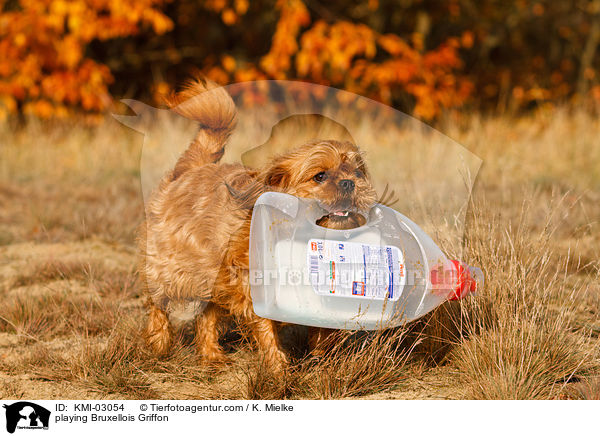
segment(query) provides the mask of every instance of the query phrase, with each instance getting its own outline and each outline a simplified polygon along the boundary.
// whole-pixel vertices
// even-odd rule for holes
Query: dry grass
[[[251,363],[243,372],[246,389],[244,397],[248,399],[276,399],[280,398],[333,399],[359,397],[376,393],[388,392],[402,386],[412,374],[410,355],[416,343],[407,336],[407,328],[396,329],[365,334],[339,331],[332,340],[334,344],[327,355],[318,359],[307,356],[294,363],[285,374],[272,374],[260,360]]]
[[[13,381],[9,382],[2,380],[0,383],[0,398],[5,399],[10,399],[15,400],[23,398],[24,393],[21,389],[19,384],[18,384]]]
[[[156,397],[148,378],[141,369],[136,365],[139,347],[139,343],[126,335],[114,332],[105,342],[92,341],[86,338],[78,338],[82,345],[76,352],[68,355],[59,355],[45,347],[41,347],[19,363],[30,371],[35,379],[47,381],[76,383],[82,388],[90,392],[100,393],[106,395],[116,395],[121,398],[144,399]]]
[[[4,138],[0,150],[0,246],[26,241],[44,242],[81,240],[92,237],[99,237],[129,243],[133,241],[135,229],[141,220],[143,209],[140,193],[139,170],[139,145],[135,133],[127,129],[117,129],[115,121],[107,121],[109,127],[88,128],[75,124],[52,124],[31,120],[25,130],[19,130],[15,125],[0,124],[0,137]]]
[[[13,279],[10,287],[17,287],[26,286],[42,282],[46,282],[54,280],[77,279],[91,275],[92,264],[82,262],[64,262],[50,259],[45,262],[37,264],[27,272],[18,273]]]
[[[9,332],[23,337],[28,341],[37,341],[68,335],[80,335],[93,336],[105,334],[118,322],[122,314],[121,306],[124,301],[139,298],[140,292],[135,275],[131,272],[102,270],[100,266],[87,263],[68,263],[49,261],[40,264],[27,273],[18,274],[12,282],[12,287],[23,287],[54,281],[52,286],[46,285],[47,292],[33,295],[21,293],[3,298],[3,304],[0,308],[0,332]],[[74,280],[82,282],[90,292],[82,295],[73,295],[70,288]]]
[[[415,342],[409,343],[405,329],[400,328],[356,337],[341,333],[335,345],[330,352],[309,370],[312,376],[308,388],[308,393],[311,398],[326,399],[357,397],[379,392],[384,392],[399,388],[410,377],[409,365],[411,352]]]
[[[139,338],[145,315],[139,285],[133,269],[135,228],[143,218],[139,166],[142,137],[110,120],[98,128],[32,122],[21,128],[7,124],[0,125],[0,299],[0,397],[14,398],[33,396],[40,398],[181,398],[185,399],[370,398],[427,398],[442,390],[450,398],[499,399],[598,398],[600,309],[600,152],[596,134],[600,121],[587,113],[570,113],[559,111],[518,119],[469,117],[463,124],[447,124],[440,129],[484,159],[465,221],[466,234],[452,235],[452,223],[434,235],[447,253],[484,269],[487,284],[475,299],[443,305],[434,312],[408,327],[366,335],[341,332],[331,353],[319,360],[306,355],[306,334],[302,328],[286,329],[283,340],[295,357],[286,374],[271,374],[246,342],[231,334],[226,337],[233,363],[217,370],[198,363],[187,328],[181,329],[173,353],[161,360],[149,355]],[[414,180],[425,180],[436,169],[424,165],[440,137],[406,125],[397,144],[394,132],[363,121],[352,133],[364,147],[378,187],[390,184],[403,199],[411,195],[405,191],[407,166],[425,172]],[[399,209],[419,222],[427,222],[427,204],[398,204]],[[393,158],[400,146],[413,150],[401,172]],[[250,147],[235,136],[227,157],[228,161]],[[253,128],[242,120],[241,129]]]
[[[463,304],[460,320],[460,336],[449,360],[469,387],[466,398],[487,399],[546,399],[560,397],[568,383],[599,371],[598,344],[587,327],[574,332],[574,325],[585,316],[580,304],[590,292],[595,292],[592,284],[598,280],[598,262],[573,261],[574,252],[559,250],[556,243],[557,235],[569,224],[570,212],[577,204],[566,204],[564,195],[548,202],[545,206],[548,212],[542,221],[535,222],[534,196],[524,198],[518,219],[507,225],[490,214],[488,205],[474,205],[466,239],[465,257],[473,264],[481,265],[486,272],[487,281],[484,292],[475,299]],[[572,273],[573,264],[579,265]]]
[[[600,400],[600,378],[596,376],[584,380],[578,383],[576,383],[572,386],[570,391],[564,396],[568,398],[586,400]]]

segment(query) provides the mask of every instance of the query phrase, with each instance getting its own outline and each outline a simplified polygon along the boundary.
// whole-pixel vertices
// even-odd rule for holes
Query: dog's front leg
[[[258,350],[263,356],[266,365],[276,372],[283,372],[288,363],[288,359],[280,344],[277,325],[274,321],[257,316],[254,311],[252,301],[247,270],[236,268],[228,268],[228,274],[222,276],[228,282],[215,287],[214,297],[230,314],[236,318],[243,332],[256,343]],[[247,250],[247,239],[243,251],[244,258],[227,260],[228,265],[248,265]]]
[[[334,343],[334,339],[333,335],[335,334],[336,330],[332,329],[315,327],[309,327],[308,332],[308,337],[309,349],[312,355],[316,357],[322,357],[332,348]]]

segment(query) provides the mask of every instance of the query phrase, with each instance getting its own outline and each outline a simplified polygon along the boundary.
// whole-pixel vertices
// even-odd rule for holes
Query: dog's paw
[[[221,353],[200,354],[199,359],[201,363],[207,366],[224,366],[233,363],[233,360],[223,352],[219,352]]]
[[[271,371],[276,374],[281,374],[287,371],[289,364],[289,358],[282,350],[276,349],[270,351],[265,357],[264,362]]]

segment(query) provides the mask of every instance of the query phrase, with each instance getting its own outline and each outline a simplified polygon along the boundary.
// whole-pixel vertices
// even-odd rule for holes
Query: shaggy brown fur
[[[141,273],[147,285],[150,311],[146,333],[147,343],[157,355],[168,353],[174,338],[169,319],[171,313],[180,309],[192,309],[196,314],[196,339],[199,354],[209,363],[228,360],[218,342],[219,323],[226,317],[233,317],[247,334],[255,341],[266,360],[274,369],[282,369],[287,361],[278,339],[276,322],[256,316],[253,310],[248,281],[248,263],[249,229],[253,204],[261,193],[269,190],[284,192],[301,197],[317,199],[329,213],[318,221],[319,225],[341,229],[352,228],[365,223],[363,215],[376,200],[361,153],[353,143],[328,140],[312,141],[274,159],[261,170],[256,171],[237,164],[217,164],[223,154],[225,143],[235,126],[236,113],[234,103],[224,89],[198,79],[171,100],[172,110],[200,123],[199,133],[171,172],[164,177],[147,206],[147,218],[140,234],[140,248],[143,258]],[[326,333],[312,328],[311,345],[317,348]]]

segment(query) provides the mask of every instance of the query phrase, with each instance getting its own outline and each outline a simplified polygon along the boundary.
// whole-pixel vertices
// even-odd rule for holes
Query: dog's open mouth
[[[354,217],[357,213],[353,211],[349,210],[342,210],[338,211],[334,211],[327,214],[322,217],[327,217],[330,219],[335,219],[340,220]]]
[[[342,211],[338,211],[330,213],[329,215],[341,217],[348,217],[350,213],[350,211],[346,210]]]
[[[349,209],[338,208],[334,208],[323,205],[320,206],[328,212],[317,220],[315,224],[326,227],[330,227],[330,224],[337,224],[349,228],[357,227],[363,225],[366,221],[365,217],[355,209],[347,208]]]

